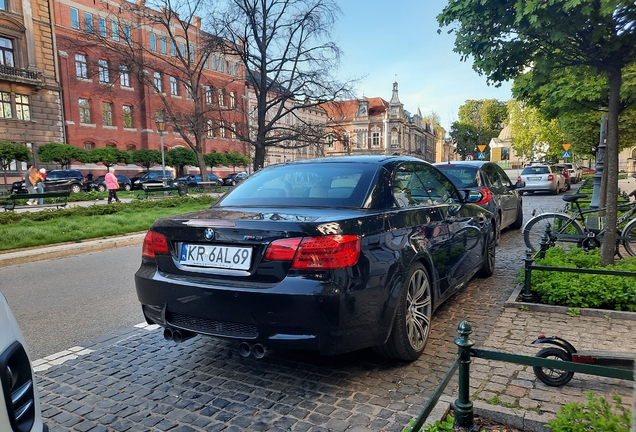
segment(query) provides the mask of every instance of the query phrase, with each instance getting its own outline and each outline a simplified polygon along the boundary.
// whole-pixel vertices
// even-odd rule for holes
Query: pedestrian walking
[[[36,168],[31,165],[27,165],[27,170],[25,173],[24,182],[25,180],[25,187],[29,194],[36,194],[36,183],[39,178],[39,174]],[[27,201],[27,205],[36,205],[37,203],[34,199],[30,199]]]
[[[39,178],[36,182],[36,190],[38,194],[40,194],[44,193],[44,181],[46,177],[46,170],[42,167],[39,171]],[[42,198],[37,198],[37,201],[39,205],[45,204],[44,203],[44,199]]]
[[[118,181],[114,173],[114,168],[109,172],[105,176],[105,182],[109,193],[108,196],[108,204],[110,204],[114,198],[117,203],[121,202],[117,196],[117,191],[119,187]]]

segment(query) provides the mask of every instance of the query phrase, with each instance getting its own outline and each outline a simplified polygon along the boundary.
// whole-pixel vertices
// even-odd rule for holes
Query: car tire
[[[500,243],[502,227],[501,228],[502,220],[501,214],[498,213],[494,222],[495,230],[495,244],[497,245]]]
[[[124,186],[124,190],[128,192],[129,191],[131,190],[131,185],[129,184],[125,184]]]
[[[551,192],[552,195],[557,195],[559,194],[561,190],[560,188],[560,184],[558,182],[556,188],[552,191]]]
[[[77,193],[81,192],[81,186],[78,184],[73,184],[70,189],[72,193]]]
[[[104,185],[100,185],[97,187],[97,191],[99,192],[103,192],[106,191],[106,187]]]
[[[496,246],[494,239],[495,236],[493,230],[490,230],[486,241],[484,259],[482,266],[477,273],[477,277],[485,278],[489,277],[493,275],[495,270]]]
[[[522,228],[523,224],[523,208],[521,202],[517,209],[517,215],[515,220],[510,226],[511,229],[518,229]]]
[[[401,286],[393,326],[388,339],[383,345],[374,347],[375,352],[384,357],[406,361],[413,361],[419,358],[424,350],[429,336],[433,311],[431,280],[425,267],[420,263],[416,263],[412,267]]]

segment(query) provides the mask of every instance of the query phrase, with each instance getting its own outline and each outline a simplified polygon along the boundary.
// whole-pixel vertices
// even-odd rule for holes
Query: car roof
[[[434,163],[433,165],[439,168],[443,168],[445,166],[460,166],[481,167],[484,165],[489,164],[494,162],[490,161],[476,161],[472,160],[474,161],[456,161],[444,162]]]

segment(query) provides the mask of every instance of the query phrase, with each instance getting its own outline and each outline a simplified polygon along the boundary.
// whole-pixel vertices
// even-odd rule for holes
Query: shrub
[[[556,418],[546,425],[555,432],[587,432],[592,431],[615,432],[628,432],[631,424],[631,416],[629,410],[621,405],[621,398],[616,395],[612,396],[615,403],[613,408],[607,400],[602,397],[597,397],[591,392],[586,392],[588,400],[588,404],[576,403],[571,403],[562,407]]]
[[[531,284],[533,293],[546,303],[574,308],[594,308],[618,310],[636,311],[636,278],[632,277],[563,272],[533,271]],[[611,265],[602,268],[600,253],[597,249],[588,252],[576,248],[567,253],[561,248],[555,247],[549,249],[543,259],[537,259],[536,264],[546,266],[589,269],[597,269],[636,272],[636,257],[629,257],[622,259]]]

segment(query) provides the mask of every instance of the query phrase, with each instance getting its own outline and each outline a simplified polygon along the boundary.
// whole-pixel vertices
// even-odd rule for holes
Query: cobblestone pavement
[[[414,363],[398,363],[380,358],[368,350],[332,357],[321,357],[309,352],[271,351],[261,360],[239,357],[235,344],[222,340],[198,337],[178,345],[164,341],[160,330],[150,326],[126,329],[34,363],[42,401],[43,415],[51,431],[269,431],[402,431],[412,418],[417,416],[455,357],[458,349],[453,342],[458,324],[467,319],[473,327],[472,339],[480,346],[533,355],[537,350],[529,344],[540,330],[571,338],[575,345],[585,341],[586,332],[606,336],[613,332],[635,346],[634,335],[625,330],[628,324],[609,321],[603,330],[597,320],[504,309],[504,303],[513,291],[518,269],[522,267],[523,241],[518,231],[504,231],[497,253],[496,273],[488,279],[474,279],[459,293],[445,303],[434,315],[431,336],[423,356]],[[486,400],[498,395],[501,401],[551,413],[566,401],[580,399],[583,388],[606,390],[616,387],[625,395],[628,386],[624,382],[576,375],[571,384],[561,389],[545,388],[526,369],[500,363],[475,361],[472,384],[475,395]],[[452,397],[456,386],[453,382],[446,393]]]

